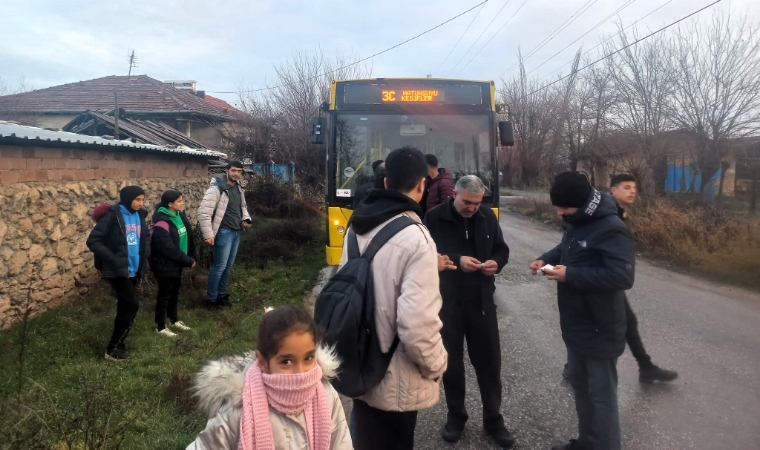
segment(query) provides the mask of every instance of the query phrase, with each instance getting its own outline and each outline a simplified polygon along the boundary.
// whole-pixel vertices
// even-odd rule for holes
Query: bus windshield
[[[426,154],[434,154],[439,162],[439,168],[449,169],[453,174],[454,182],[463,175],[478,175],[486,185],[485,201],[489,200],[494,179],[492,149],[496,145],[492,142],[488,115],[402,115],[355,113],[337,115],[335,126],[335,185],[340,193],[338,197],[351,197],[359,186],[370,181],[372,177],[371,163],[376,160],[384,160],[392,150],[405,146],[416,147]]]

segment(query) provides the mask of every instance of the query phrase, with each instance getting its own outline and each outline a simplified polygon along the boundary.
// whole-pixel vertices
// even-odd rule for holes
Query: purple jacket
[[[440,204],[446,202],[449,198],[453,196],[454,186],[452,175],[452,172],[448,169],[442,167],[439,171],[439,175],[431,181],[428,190],[425,210],[427,211]]]

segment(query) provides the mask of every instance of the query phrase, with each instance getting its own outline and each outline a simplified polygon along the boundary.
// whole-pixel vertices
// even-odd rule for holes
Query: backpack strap
[[[399,232],[409,226],[418,224],[419,223],[407,216],[402,216],[395,219],[382,228],[371,241],[362,256],[364,258],[371,262],[376,254],[383,245]]]
[[[348,236],[346,240],[346,244],[348,247],[348,260],[352,259],[357,258],[361,256],[356,235],[352,228],[349,227]]]

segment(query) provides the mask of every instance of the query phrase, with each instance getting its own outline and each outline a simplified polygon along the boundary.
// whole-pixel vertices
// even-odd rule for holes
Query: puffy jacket
[[[152,218],[153,230],[151,241],[150,267],[155,276],[161,278],[177,278],[181,276],[181,271],[183,267],[191,267],[195,261],[195,248],[191,226],[184,212],[180,211],[179,214],[185,226],[188,240],[188,253],[186,254],[179,248],[179,234],[177,229],[170,217],[161,212],[155,212]],[[169,231],[167,231],[162,227],[155,225],[160,221],[167,222]]]
[[[101,277],[106,279],[117,278],[129,278],[128,247],[124,220],[118,203],[110,206],[101,217],[93,217],[97,222],[87,239],[86,245],[94,253],[96,260],[96,267],[100,272]],[[150,244],[150,235],[145,220],[148,211],[142,209],[138,211],[141,223],[140,236],[140,262],[137,275],[138,279],[143,277],[145,273],[147,255]]]
[[[236,450],[238,446],[240,420],[242,416],[242,392],[246,374],[251,365],[255,363],[255,353],[251,352],[242,356],[234,357],[227,357],[207,363],[195,377],[193,389],[199,400],[199,406],[208,416],[207,426],[187,448],[187,450]],[[351,450],[353,447],[340,398],[328,381],[337,375],[339,361],[331,350],[318,346],[316,357],[323,371],[323,386],[331,406],[332,432],[330,446],[330,450]],[[270,407],[270,417],[276,450],[300,450],[309,448],[305,416],[304,412],[294,415],[285,415]]]
[[[439,289],[436,245],[422,224],[406,228],[389,240],[377,253],[372,262],[372,268],[375,293],[375,320],[381,351],[388,352],[397,333],[401,341],[394,353],[385,376],[380,383],[360,398],[372,407],[386,411],[415,411],[433,406],[439,402],[440,380],[447,367],[447,356],[440,333],[442,325],[438,315],[442,305]],[[418,205],[402,194],[388,190],[371,190],[352,218],[360,251],[364,252],[372,239],[387,223],[404,214],[419,223]],[[347,262],[347,247],[345,245],[340,266]],[[399,197],[406,197],[407,204]]]
[[[493,297],[495,290],[495,276],[484,276],[480,271],[466,273],[459,267],[461,256],[472,256],[483,262],[493,259],[498,265],[498,273],[505,267],[509,259],[509,248],[505,242],[501,228],[495,215],[489,207],[481,206],[469,221],[471,229],[465,230],[464,220],[454,211],[453,198],[427,212],[424,222],[435,242],[439,253],[448,256],[458,268],[454,271],[447,270],[440,273],[441,292],[444,298],[444,308],[458,301],[471,300],[473,292],[480,292],[483,312],[496,308]],[[465,234],[471,235],[475,243],[475,254],[472,254]]]
[[[617,204],[611,195],[593,189],[586,204],[566,220],[562,241],[558,246],[540,257],[548,264],[566,266],[566,281],[557,283],[558,301],[563,339],[567,346],[580,353],[593,358],[610,358],[619,357],[625,349],[626,318],[624,305],[625,291],[634,285],[635,257],[631,235],[625,224],[618,216]]]
[[[453,196],[454,188],[452,172],[449,169],[441,168],[437,177],[431,180],[428,186],[425,204],[426,208],[424,209],[427,211],[438,205],[443,203],[451,197]]]
[[[205,193],[198,210],[198,218],[202,235],[204,240],[215,236],[219,229],[225,213],[229,199],[228,189],[235,188],[240,189],[242,212],[242,220],[251,219],[245,198],[245,193],[239,182],[232,186],[227,183],[227,174],[221,174],[211,180],[209,189]]]

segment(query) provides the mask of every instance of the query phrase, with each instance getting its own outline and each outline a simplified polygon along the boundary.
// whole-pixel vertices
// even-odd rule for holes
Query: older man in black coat
[[[554,267],[542,269],[548,279],[557,281],[558,301],[562,336],[567,348],[569,380],[573,388],[579,424],[579,437],[566,445],[555,446],[552,450],[620,450],[620,431],[618,415],[616,361],[625,349],[626,338],[625,290],[630,289],[634,281],[635,258],[631,236],[627,227],[617,214],[617,204],[610,194],[600,192],[591,187],[586,176],[578,172],[565,172],[555,178],[550,194],[552,202],[565,222],[563,238],[559,245],[533,262],[530,267],[534,275],[548,264]]]
[[[450,443],[458,441],[468,419],[465,404],[464,342],[466,337],[469,356],[475,370],[481,395],[485,431],[502,447],[510,447],[515,441],[505,426],[500,410],[502,389],[501,378],[501,353],[495,301],[493,297],[495,290],[495,274],[499,273],[508,262],[509,250],[496,217],[491,209],[481,205],[485,189],[481,180],[475,176],[469,175],[460,178],[456,184],[453,197],[428,211],[424,220],[437,247],[438,252],[458,266],[456,270],[445,270],[440,273],[440,289],[444,305],[439,313],[443,324],[441,334],[449,357],[448,368],[443,377],[444,388],[448,409],[447,421],[442,431],[442,438]]]

